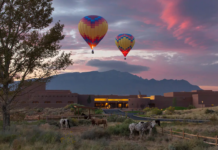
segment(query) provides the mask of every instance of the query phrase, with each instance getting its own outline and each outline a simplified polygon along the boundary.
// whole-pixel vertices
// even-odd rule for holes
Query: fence
[[[50,116],[43,116],[38,115],[34,116],[30,116],[25,118],[24,120],[26,120],[30,121],[43,119],[44,120],[57,120],[63,118],[70,118],[83,119],[84,117],[85,116],[77,115],[64,115]],[[98,117],[106,117],[109,116],[105,114],[103,115],[100,114],[100,115],[95,114],[97,115],[93,115],[91,116]]]
[[[193,137],[197,137],[198,139],[201,138],[213,140],[215,140],[215,143],[208,142],[204,141],[206,143],[212,145],[218,146],[218,137],[216,136],[215,138],[211,137],[208,137],[197,134],[197,135],[186,133],[185,134],[184,130],[181,132],[174,131],[171,129],[167,129],[164,131],[163,127],[161,127],[161,131],[162,135],[165,134],[170,135],[172,137],[176,137],[185,139],[189,139],[187,140],[192,139],[185,136],[186,135]],[[176,133],[180,135],[176,135],[173,133]],[[169,133],[164,132],[166,131]]]

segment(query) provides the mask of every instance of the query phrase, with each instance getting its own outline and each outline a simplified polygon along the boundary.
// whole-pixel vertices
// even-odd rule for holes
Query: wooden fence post
[[[199,137],[198,136],[198,132],[197,135],[197,140]]]
[[[216,134],[216,136],[216,147],[218,143],[217,136]]]
[[[184,129],[183,131],[183,140],[185,135],[184,133]]]
[[[172,127],[170,130],[171,138],[172,136]]]

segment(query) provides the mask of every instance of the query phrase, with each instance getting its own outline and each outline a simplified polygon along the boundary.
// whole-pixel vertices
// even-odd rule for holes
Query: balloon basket
[[[126,60],[126,58],[123,59]]]
[[[94,54],[94,51],[92,49],[92,54]]]

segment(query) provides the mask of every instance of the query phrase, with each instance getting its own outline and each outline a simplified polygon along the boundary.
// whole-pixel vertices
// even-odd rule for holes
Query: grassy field
[[[142,115],[138,115],[138,116],[143,117],[162,118],[179,119],[187,119],[204,120],[218,120],[218,107],[208,107],[206,108],[199,108],[191,109],[177,110],[179,109],[175,110],[172,114],[153,115],[148,114],[150,113]],[[215,111],[212,113],[206,113],[207,109]]]
[[[207,144],[203,143],[203,139],[199,140],[194,138],[191,140],[185,140],[177,138],[171,138],[170,136],[161,134],[161,129],[158,125],[153,131],[152,137],[144,137],[141,141],[138,136],[137,132],[131,140],[129,137],[129,132],[128,125],[133,122],[139,122],[124,117],[120,117],[115,115],[113,115],[107,118],[108,122],[108,127],[103,129],[103,126],[95,127],[92,126],[90,120],[82,120],[72,119],[70,120],[71,128],[66,130],[60,130],[58,126],[58,121],[49,121],[47,124],[45,120],[30,122],[25,121],[19,122],[12,122],[11,130],[3,133],[0,129],[0,150],[20,150],[45,150],[49,149],[56,150],[121,150],[134,150],[138,149],[149,150],[172,150],[176,149],[193,150],[215,150],[215,148]],[[171,129],[175,131],[181,131],[183,130],[188,133],[198,134],[208,136],[215,137],[218,133],[217,129],[218,127],[218,122],[211,122],[203,124],[197,123],[190,123],[182,122],[184,123],[172,122],[161,122],[161,126],[164,130]],[[0,125],[2,125],[1,121]]]

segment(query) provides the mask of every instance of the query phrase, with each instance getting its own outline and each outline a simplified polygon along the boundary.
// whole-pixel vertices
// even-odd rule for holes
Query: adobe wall
[[[169,107],[173,105],[173,99],[174,97],[168,97],[160,96],[155,96],[155,101],[154,99],[155,106],[159,108],[159,109],[163,109]],[[176,100],[176,106],[183,107],[189,107],[187,106],[192,105],[192,97],[185,97],[187,98],[180,97],[176,97],[175,96]]]
[[[196,94],[199,96],[195,96],[198,98],[195,100],[196,106],[197,104],[201,106],[199,107],[202,107],[202,102],[203,100],[203,105],[204,103],[205,107],[212,107],[212,103],[214,106],[218,106],[218,93],[216,92],[212,92],[214,93],[200,93]]]
[[[148,98],[129,98],[129,100],[128,105],[129,109],[137,109],[135,108],[143,109],[148,106],[148,102],[151,100]]]
[[[94,95],[82,95],[78,95],[78,103],[82,105],[90,107],[94,107],[94,100],[95,96]],[[88,100],[89,96],[91,97],[91,103],[88,103]]]

